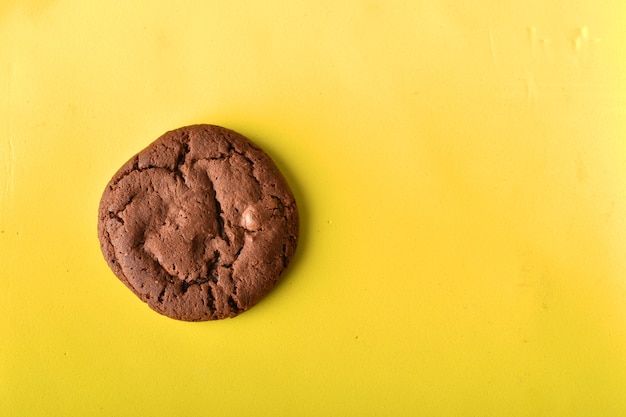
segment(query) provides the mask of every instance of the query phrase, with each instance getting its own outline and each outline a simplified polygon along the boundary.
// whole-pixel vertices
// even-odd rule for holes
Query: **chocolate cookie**
[[[271,159],[260,149],[243,136],[231,130],[211,125],[195,125],[167,132],[121,167],[108,184],[100,201],[98,231],[102,252],[111,269],[120,280],[155,311],[175,319],[190,321],[210,320],[236,316],[254,305],[270,291],[287,267],[296,248],[298,233],[298,214],[294,198],[285,180]]]

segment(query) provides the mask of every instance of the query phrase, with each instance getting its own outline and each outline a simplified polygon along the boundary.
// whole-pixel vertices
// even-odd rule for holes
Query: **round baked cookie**
[[[154,310],[171,318],[189,321],[200,321],[233,317],[253,306],[271,290],[287,267],[296,249],[298,234],[298,214],[294,197],[278,168],[262,150],[243,136],[229,129],[212,125],[194,125],[167,132],[124,164],[107,185],[100,202],[98,232],[103,254],[113,272],[131,290]]]

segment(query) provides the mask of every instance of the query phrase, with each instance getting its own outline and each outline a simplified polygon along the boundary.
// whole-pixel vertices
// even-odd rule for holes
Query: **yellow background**
[[[32,1],[4,0],[0,7],[0,416],[621,416],[626,415],[626,28],[625,1],[474,1],[216,1],[176,2]],[[277,161],[295,191],[301,214],[301,240],[294,262],[277,289],[252,310],[232,320],[200,323],[177,322],[154,313],[126,289],[105,265],[97,239],[97,207],[103,187],[122,163],[167,130],[194,123],[215,123],[234,129],[256,141]]]

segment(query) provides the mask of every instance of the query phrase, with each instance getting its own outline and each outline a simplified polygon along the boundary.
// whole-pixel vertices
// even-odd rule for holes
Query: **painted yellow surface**
[[[4,0],[0,5],[0,416],[626,416],[626,7],[623,1],[452,2],[448,1],[263,1],[117,2]],[[263,302],[238,318],[217,322],[183,323],[160,316],[139,301],[111,273],[101,255],[97,239],[97,206],[105,184],[122,163],[165,131],[193,123],[218,123],[251,137],[277,161],[294,190],[302,213],[301,240],[296,258],[281,284]]]

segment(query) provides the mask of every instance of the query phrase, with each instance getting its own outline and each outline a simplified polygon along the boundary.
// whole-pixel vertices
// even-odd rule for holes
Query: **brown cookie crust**
[[[243,136],[229,129],[211,125],[194,125],[167,132],[125,164],[113,177],[104,191],[99,208],[98,234],[104,256],[116,276],[155,311],[175,319],[190,321],[212,320],[233,317],[250,308],[271,290],[287,267],[296,249],[298,233],[298,214],[294,197],[279,170],[265,153]]]

